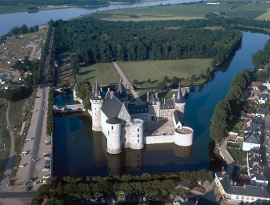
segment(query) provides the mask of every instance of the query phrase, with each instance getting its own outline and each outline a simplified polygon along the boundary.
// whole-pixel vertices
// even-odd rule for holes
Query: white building
[[[249,151],[254,149],[255,150],[259,150],[261,145],[260,137],[257,135],[253,133],[249,133],[249,132],[244,134],[244,139],[242,149],[244,151]]]
[[[92,131],[101,131],[107,139],[107,152],[111,154],[117,154],[121,152],[123,148],[142,149],[145,144],[174,143],[177,145],[186,147],[192,145],[193,137],[193,130],[189,127],[183,125],[185,105],[185,100],[182,94],[181,88],[179,86],[176,96],[171,99],[159,99],[157,95],[148,95],[148,101],[139,103],[135,102],[127,103],[127,95],[120,79],[116,93],[115,92],[108,90],[104,98],[102,95],[97,80],[94,89],[93,94],[90,100],[92,107],[89,112],[92,117]],[[171,133],[164,133],[155,136],[153,135],[147,136],[144,132],[144,126],[146,122],[160,122],[159,121],[166,122],[171,121],[173,125]]]
[[[269,102],[269,94],[267,93],[262,93],[258,100],[259,105],[260,104],[265,104],[268,100]]]

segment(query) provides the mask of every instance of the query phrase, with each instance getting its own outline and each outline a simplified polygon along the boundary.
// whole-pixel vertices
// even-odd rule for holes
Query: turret
[[[128,96],[124,87],[122,83],[122,78],[120,78],[120,80],[118,84],[117,91],[116,89],[116,94],[115,94],[120,101],[125,102],[127,101],[128,97]]]
[[[142,119],[134,119],[132,122],[132,130],[133,128],[132,135],[130,141],[130,148],[133,149],[142,149],[144,147],[143,132],[143,125],[144,123]]]
[[[181,87],[179,85],[175,98],[175,109],[179,111],[184,114],[185,110],[185,99],[182,95]]]
[[[100,131],[102,130],[101,119],[101,109],[103,102],[102,96],[101,95],[100,88],[98,84],[97,80],[96,78],[95,88],[94,86],[93,94],[90,99],[92,111],[92,130],[95,131]]]

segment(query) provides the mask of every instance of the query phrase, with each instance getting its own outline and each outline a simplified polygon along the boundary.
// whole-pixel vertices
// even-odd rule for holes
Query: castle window
[[[138,137],[139,139],[139,134],[137,135]]]
[[[112,131],[113,130],[113,126],[111,126]]]
[[[108,130],[108,134],[109,136],[109,132]]]
[[[139,144],[139,140],[138,138],[138,142]]]
[[[139,133],[139,129],[138,127],[138,131]]]

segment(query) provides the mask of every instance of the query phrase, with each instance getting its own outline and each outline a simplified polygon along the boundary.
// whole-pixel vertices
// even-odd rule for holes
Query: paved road
[[[36,159],[38,159],[38,155],[40,146],[40,142],[42,131],[44,118],[45,108],[45,95],[46,87],[42,87],[44,88],[41,88],[41,97],[40,95],[41,100],[40,109],[37,111],[39,112],[38,115],[37,124],[35,132],[34,141],[34,145],[32,155],[32,159],[30,163],[30,167],[28,179],[29,180],[34,177],[36,176],[36,171],[35,173],[37,163],[33,161]]]
[[[125,87],[128,88],[129,88],[137,102],[142,102],[139,96],[135,90],[134,91],[133,87],[125,75],[122,70],[116,62],[113,62],[113,64],[115,68],[119,74],[122,79],[122,81]]]
[[[4,174],[1,180],[0,189],[0,191],[5,191],[7,189],[6,184],[8,184],[8,179],[13,167],[14,161],[16,157],[16,154],[14,148],[14,137],[9,120],[9,116],[8,118],[10,104],[8,102],[8,106],[6,112],[6,117],[7,127],[9,128],[10,142],[11,142],[10,149],[10,154],[6,167]]]
[[[0,192],[0,199],[3,198],[31,198],[37,194],[37,192],[33,192],[34,191],[30,192]]]

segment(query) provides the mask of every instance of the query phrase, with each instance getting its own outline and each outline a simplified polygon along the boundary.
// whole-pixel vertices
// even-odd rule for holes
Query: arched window
[[[109,132],[108,130],[108,134],[109,136]]]
[[[113,126],[111,126],[112,131],[113,130]]]

